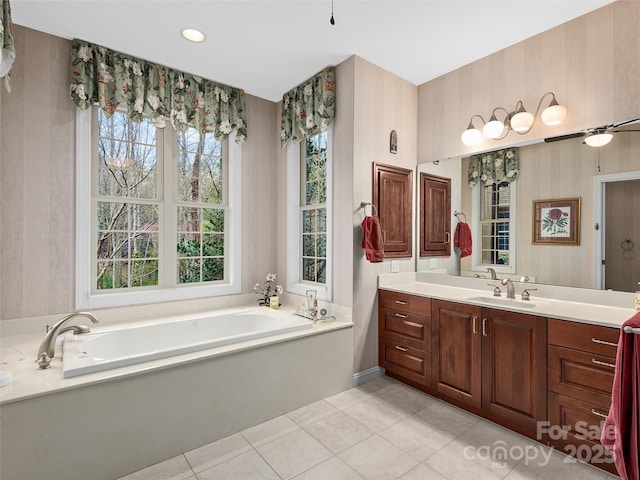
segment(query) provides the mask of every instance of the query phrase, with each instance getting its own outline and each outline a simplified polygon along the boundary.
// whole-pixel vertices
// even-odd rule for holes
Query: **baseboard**
[[[376,366],[361,372],[357,372],[353,374],[353,386],[355,387],[361,385],[384,375],[385,371],[382,367]]]

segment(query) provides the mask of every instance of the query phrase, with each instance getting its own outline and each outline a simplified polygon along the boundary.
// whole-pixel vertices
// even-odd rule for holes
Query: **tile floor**
[[[574,463],[567,457],[503,428],[386,377],[382,377],[360,386],[322,400],[238,433],[121,478],[125,480],[420,480],[496,479],[513,480],[554,479],[619,480],[589,465]],[[489,454],[498,452],[501,446],[507,449],[507,455],[500,461],[493,460]]]

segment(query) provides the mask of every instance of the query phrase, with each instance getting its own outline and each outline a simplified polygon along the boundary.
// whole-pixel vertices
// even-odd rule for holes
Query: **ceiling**
[[[332,0],[123,0],[11,0],[13,23],[65,38],[79,38],[132,55],[243,89],[246,93],[278,102],[284,93],[329,65],[337,65],[354,54],[416,85],[421,84],[476,60],[612,2],[608,0],[400,0],[375,1],[361,0],[333,0],[335,26],[330,24]],[[184,27],[197,28],[206,34],[206,41],[199,44],[188,42],[179,35]]]

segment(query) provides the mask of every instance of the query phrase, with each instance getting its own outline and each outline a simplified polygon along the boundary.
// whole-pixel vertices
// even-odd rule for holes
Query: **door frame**
[[[594,288],[604,290],[605,274],[605,265],[603,265],[605,251],[605,242],[606,220],[605,216],[606,188],[606,184],[608,183],[640,179],[640,171],[632,171],[609,174],[599,175],[594,176],[594,228],[596,232],[594,236],[594,279],[595,283]]]

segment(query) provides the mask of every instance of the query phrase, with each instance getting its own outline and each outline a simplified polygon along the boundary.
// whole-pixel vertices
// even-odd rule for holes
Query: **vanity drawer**
[[[561,452],[587,461],[598,467],[617,475],[612,453],[602,447],[600,439],[604,421],[609,408],[601,408],[592,404],[570,397],[552,392],[548,393],[549,429],[546,438],[549,444]]]
[[[431,316],[431,298],[384,290],[379,290],[379,307],[385,307],[408,313],[412,313],[429,317]]]
[[[619,328],[598,326],[563,320],[549,318],[548,323],[548,343],[561,346],[608,356],[616,358],[616,354],[620,331]]]
[[[548,348],[548,390],[583,400],[600,406],[608,410],[611,402],[611,396],[615,367],[615,358],[551,345]]]
[[[379,365],[389,372],[394,373],[415,382],[420,385],[431,386],[431,353],[380,337],[379,340]]]
[[[425,316],[408,313],[388,308],[379,308],[379,335],[391,340],[407,344],[417,348],[429,351],[431,350],[431,319]]]

